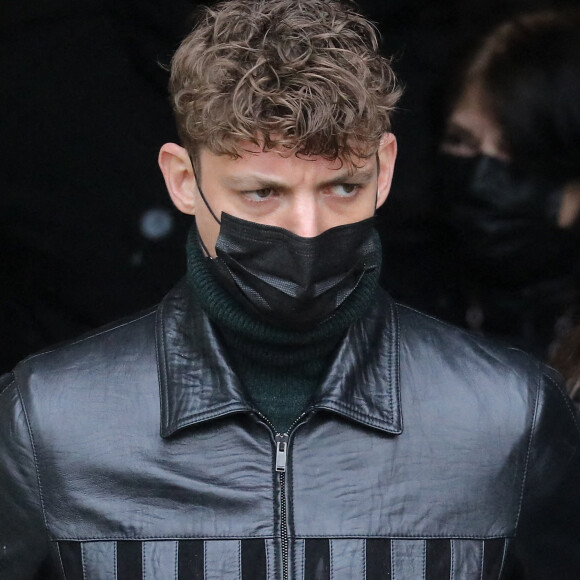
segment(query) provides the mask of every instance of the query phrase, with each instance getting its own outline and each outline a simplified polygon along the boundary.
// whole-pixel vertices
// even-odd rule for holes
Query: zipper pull
[[[288,434],[276,434],[275,438],[276,446],[276,472],[284,472],[286,471],[288,444],[289,437]]]

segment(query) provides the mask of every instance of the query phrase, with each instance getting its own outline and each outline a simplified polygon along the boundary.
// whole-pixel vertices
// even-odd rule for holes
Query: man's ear
[[[376,208],[379,208],[385,201],[389,193],[391,186],[397,151],[397,142],[393,133],[384,133],[381,139],[377,153],[379,166],[379,171],[377,189],[377,199]]]
[[[166,143],[161,147],[158,158],[158,162],[164,178],[167,189],[173,202],[177,209],[186,214],[195,215],[195,200],[196,182],[190,157],[186,149],[174,143]]]

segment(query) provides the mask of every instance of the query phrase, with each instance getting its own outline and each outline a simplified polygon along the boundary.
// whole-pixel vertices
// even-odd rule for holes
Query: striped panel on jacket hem
[[[316,539],[298,540],[292,541],[290,579],[298,580],[500,580],[507,548],[507,539],[476,540],[436,539]],[[58,541],[64,577],[70,580],[278,580],[279,542],[271,539],[245,539],[241,540],[76,541]]]

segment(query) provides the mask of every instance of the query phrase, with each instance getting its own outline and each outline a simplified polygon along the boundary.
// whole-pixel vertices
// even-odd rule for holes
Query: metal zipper
[[[286,470],[288,454],[288,446],[289,436],[287,432],[283,434],[276,434],[275,438],[276,444],[276,470],[280,475],[281,518],[281,540],[282,558],[283,580],[288,580],[289,572],[289,552],[286,491]]]
[[[283,580],[288,580],[289,576],[289,550],[286,493],[286,475],[290,434],[295,427],[310,410],[306,410],[291,424],[286,433],[277,433],[275,427],[270,420],[261,413],[257,411],[257,413],[270,427],[273,433],[276,446],[275,469],[280,475],[281,532],[282,566],[282,576]]]

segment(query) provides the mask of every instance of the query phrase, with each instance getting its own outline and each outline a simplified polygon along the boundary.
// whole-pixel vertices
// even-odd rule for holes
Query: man
[[[349,6],[323,0],[231,0],[206,11],[173,58],[171,88],[182,144],[164,144],[158,158],[171,197],[180,210],[195,217],[188,243],[188,277],[152,311],[118,323],[72,343],[29,358],[3,379],[0,397],[0,561],[3,579],[51,578],[337,579],[570,579],[579,577],[580,480],[579,431],[571,406],[551,371],[521,352],[499,347],[393,303],[377,286],[381,251],[371,218],[388,195],[397,145],[389,130],[389,117],[399,93],[388,61],[379,55],[374,29]]]

